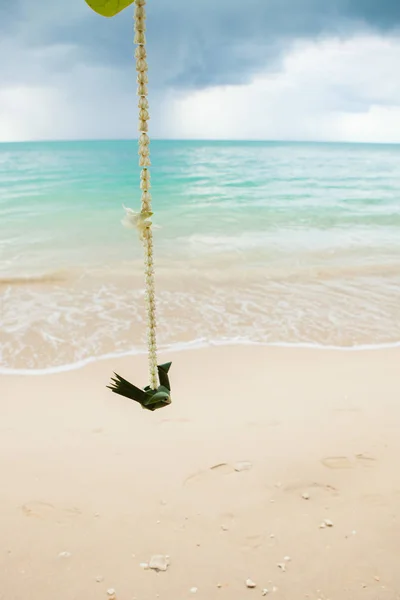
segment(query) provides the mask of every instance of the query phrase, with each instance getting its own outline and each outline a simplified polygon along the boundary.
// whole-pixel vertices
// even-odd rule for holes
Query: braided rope
[[[141,200],[141,226],[140,233],[144,248],[145,278],[146,290],[145,294],[147,314],[147,332],[150,388],[157,389],[158,384],[156,326],[155,280],[154,275],[153,243],[152,222],[148,219],[152,216],[150,187],[151,187],[149,167],[151,166],[148,130],[149,109],[147,82],[148,84],[148,71],[145,34],[146,28],[146,13],[145,8],[146,0],[135,0],[135,35],[134,42],[137,46],[135,52],[139,102],[138,100],[139,116],[138,129],[140,134],[139,139],[139,165],[142,169],[140,179],[140,186],[142,191]]]

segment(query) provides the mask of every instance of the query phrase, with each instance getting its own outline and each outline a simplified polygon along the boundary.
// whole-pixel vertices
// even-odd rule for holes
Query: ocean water
[[[154,141],[152,145],[152,185],[155,231],[155,248],[160,344],[161,349],[228,342],[305,345],[349,348],[400,344],[400,146],[374,145],[229,142]],[[135,232],[122,228],[123,204],[137,209],[140,204],[139,175],[136,141],[0,144],[0,369],[4,371],[58,368],[105,355],[145,351],[142,259],[142,248]]]

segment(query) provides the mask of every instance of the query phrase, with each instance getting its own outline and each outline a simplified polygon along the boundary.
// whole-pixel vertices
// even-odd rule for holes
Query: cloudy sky
[[[400,0],[148,0],[148,39],[151,115],[151,135],[160,138],[314,140],[400,142]],[[113,19],[105,19],[92,12],[82,0],[0,0],[0,140],[131,138],[136,136],[135,69],[133,59],[132,6]]]

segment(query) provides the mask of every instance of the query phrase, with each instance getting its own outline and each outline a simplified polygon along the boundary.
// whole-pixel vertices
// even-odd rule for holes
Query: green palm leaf
[[[129,6],[134,3],[135,0],[86,0],[86,3],[97,13],[103,16],[108,17],[112,17],[114,16]]]

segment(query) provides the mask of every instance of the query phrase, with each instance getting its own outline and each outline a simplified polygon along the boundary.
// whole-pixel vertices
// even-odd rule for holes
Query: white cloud
[[[16,86],[0,90],[0,141],[13,141],[46,138],[51,132],[52,126],[50,116],[53,109],[57,102],[56,98],[57,94],[54,91],[39,87]]]
[[[370,35],[354,37],[346,40],[329,39],[292,45],[284,58],[280,72],[270,74],[260,73],[249,85],[217,87],[191,92],[154,91],[151,95],[151,133],[157,137],[231,139],[336,140],[385,142],[400,142],[400,77],[397,72],[400,61],[400,39]],[[136,136],[136,121],[135,70],[110,68],[80,65],[69,66],[68,58],[78,58],[74,46],[59,46],[44,53],[18,49],[19,69],[26,69],[26,76],[13,81],[13,71],[3,65],[0,92],[0,140],[129,138]]]
[[[134,138],[137,134],[137,124],[136,71],[133,63],[131,70],[80,65],[75,66],[68,71],[60,71],[54,70],[52,76],[46,80],[46,84],[36,85],[32,82],[25,85],[10,82],[8,86],[0,89],[0,141],[50,140],[55,139],[73,140],[80,139],[121,139]],[[151,132],[168,137],[168,119],[164,118],[167,110],[168,102],[168,93],[161,100],[155,92],[152,96]]]
[[[398,68],[400,61],[400,39],[375,36],[363,36],[346,40],[328,39],[295,45],[285,57],[281,72],[271,75],[259,74],[250,85],[218,87],[181,96],[176,102],[174,109],[176,128],[183,138],[192,138],[314,140],[333,140],[386,142],[400,142],[400,78]]]
[[[368,111],[357,115],[342,114],[339,118],[337,123],[338,137],[344,139],[348,139],[363,142],[371,141],[384,143],[388,142],[395,143],[400,143],[400,102],[397,106],[371,106]]]

